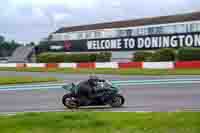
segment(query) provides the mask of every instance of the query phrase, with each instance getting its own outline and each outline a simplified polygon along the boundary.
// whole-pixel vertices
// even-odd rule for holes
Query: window
[[[200,24],[198,23],[194,23],[196,24],[191,24],[191,31],[194,32],[199,32],[200,30]]]
[[[138,29],[132,29],[132,36],[137,36],[138,34]]]
[[[195,31],[200,32],[200,23],[197,23],[197,30]]]
[[[130,29],[126,30],[126,32],[127,36],[131,36],[132,35],[132,31],[133,30]]]
[[[113,30],[111,31],[110,32],[110,36],[113,37],[117,37],[118,31],[117,30]]]
[[[56,41],[63,40],[63,38],[62,34],[53,34],[52,40]]]
[[[67,33],[65,35],[64,33],[63,39],[65,40],[69,40],[70,39]]]
[[[185,24],[179,24],[181,25],[176,25],[176,33],[185,33],[187,30],[187,28]]]
[[[94,33],[94,37],[97,38],[101,38],[102,36],[100,31],[95,31]]]
[[[92,37],[92,32],[88,31],[87,33],[86,31],[86,39],[91,39]]]
[[[160,26],[161,27],[157,27],[156,30],[156,34],[162,34],[162,27]]]
[[[148,28],[148,34],[154,34],[154,30],[153,27],[149,27],[151,28]]]
[[[106,38],[115,37],[114,30],[105,30],[101,32],[101,36],[102,38]]]
[[[118,34],[117,37],[123,37],[127,36],[126,30],[118,30]]]
[[[148,29],[148,34],[162,34],[163,30],[163,28],[161,27],[151,27],[149,28]]]
[[[141,27],[139,30],[138,28],[138,35],[144,35],[144,31]]]
[[[173,25],[171,26],[164,26],[163,29],[163,33],[166,34],[175,33],[175,26]]]
[[[83,35],[80,31],[78,34],[77,32],[77,39],[83,39]]]
[[[186,27],[186,31],[188,32],[192,32],[192,24],[187,24]]]
[[[145,31],[143,31],[144,35],[148,35],[148,29],[146,28],[142,29]]]
[[[196,32],[200,32],[200,23],[194,22],[196,23],[187,23],[177,24],[161,25],[155,26],[157,25],[145,27],[133,27],[129,29],[119,29],[106,29],[90,31],[80,31],[68,33],[56,33],[52,35],[52,40],[76,40],[85,39],[104,38],[125,37],[130,36],[142,36],[158,34],[170,34],[177,33]]]
[[[69,33],[69,40],[76,40],[77,38],[77,34],[75,33]]]

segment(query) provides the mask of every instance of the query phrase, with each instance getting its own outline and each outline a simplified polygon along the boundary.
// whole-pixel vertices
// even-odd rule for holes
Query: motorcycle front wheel
[[[67,94],[62,97],[62,102],[64,106],[70,109],[75,109],[79,108],[79,105],[77,99],[70,94]]]
[[[110,106],[115,108],[120,107],[124,104],[125,100],[123,96],[119,94],[115,94],[117,95],[114,95],[110,103]]]

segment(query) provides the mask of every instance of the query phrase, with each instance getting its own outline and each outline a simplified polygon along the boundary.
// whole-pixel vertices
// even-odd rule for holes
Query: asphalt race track
[[[79,109],[85,111],[153,111],[157,112],[164,111],[200,111],[200,83],[193,83],[188,84],[183,82],[184,83],[172,84],[168,84],[146,85],[126,86],[122,86],[122,92],[126,99],[126,102],[123,108],[116,108],[115,109],[108,107],[92,107]],[[20,91],[0,91],[0,113],[30,112],[57,111],[70,111],[64,107],[61,102],[61,99],[65,92],[64,90],[60,89],[50,89],[48,90],[42,90]],[[69,75],[65,74],[45,73],[41,75],[41,73],[19,72],[0,72],[0,76],[12,76],[16,75],[49,76],[56,77],[61,79],[66,80],[66,82],[78,81],[86,79],[89,75]],[[200,76],[128,76],[98,75],[101,77],[112,80],[138,80],[161,79],[173,79],[196,78],[200,79]]]

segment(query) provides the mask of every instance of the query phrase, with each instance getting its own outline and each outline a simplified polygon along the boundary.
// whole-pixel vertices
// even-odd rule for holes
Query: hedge
[[[151,52],[136,52],[132,54],[134,55],[133,56],[132,61],[138,62],[145,61],[149,61],[149,60],[152,56],[153,53]]]
[[[58,63],[67,62],[65,63],[75,62],[79,63],[80,62],[107,62],[111,61],[111,55],[112,57],[111,53],[106,52],[103,52],[99,53],[83,54],[73,54],[57,53],[43,53],[37,56],[37,62],[40,63]]]
[[[167,48],[158,50],[154,53],[153,52],[151,59],[149,60],[153,62],[162,61],[175,61],[176,57],[176,53],[174,49]]]
[[[97,53],[96,60],[98,62],[107,62],[111,61],[112,54],[109,52],[102,52],[98,54]]]
[[[187,61],[200,60],[200,48],[182,48],[178,50],[177,59],[177,60],[182,61]]]
[[[138,62],[145,61],[177,61],[175,60],[182,61],[187,61],[200,60],[200,48],[181,48],[176,50],[169,48],[163,48],[165,49],[156,50],[154,53],[150,52],[138,51],[140,52],[135,52],[133,55],[132,61]],[[37,56],[37,62],[42,63],[52,63],[71,62],[78,62],[76,63],[83,62],[107,62],[111,61],[112,54],[109,52],[102,52],[100,53],[80,54],[75,54],[55,53],[43,53]],[[176,53],[177,50],[177,55]]]
[[[157,50],[153,53],[154,52],[137,52],[133,54],[133,58],[132,61],[148,61],[152,62],[157,61],[174,61],[176,58],[176,54],[174,49],[166,48],[164,49]]]
[[[157,50],[153,53],[149,52],[138,52],[134,53],[134,57],[133,57],[132,61],[149,61],[153,62],[166,61],[191,61],[200,60],[200,48],[183,48],[177,49],[165,48],[163,49]]]

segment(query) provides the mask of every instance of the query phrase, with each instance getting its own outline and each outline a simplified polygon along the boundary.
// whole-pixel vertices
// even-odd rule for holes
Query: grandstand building
[[[59,29],[55,32],[50,35],[48,49],[49,51],[60,52],[93,52],[108,51],[112,52],[112,60],[127,60],[131,58],[134,51],[139,50],[154,50],[162,48],[168,48],[191,47],[200,47],[200,12],[194,12],[192,13],[182,14],[167,16],[155,17],[139,19],[122,21],[111,22],[94,24],[77,26],[67,27],[63,27]]]

